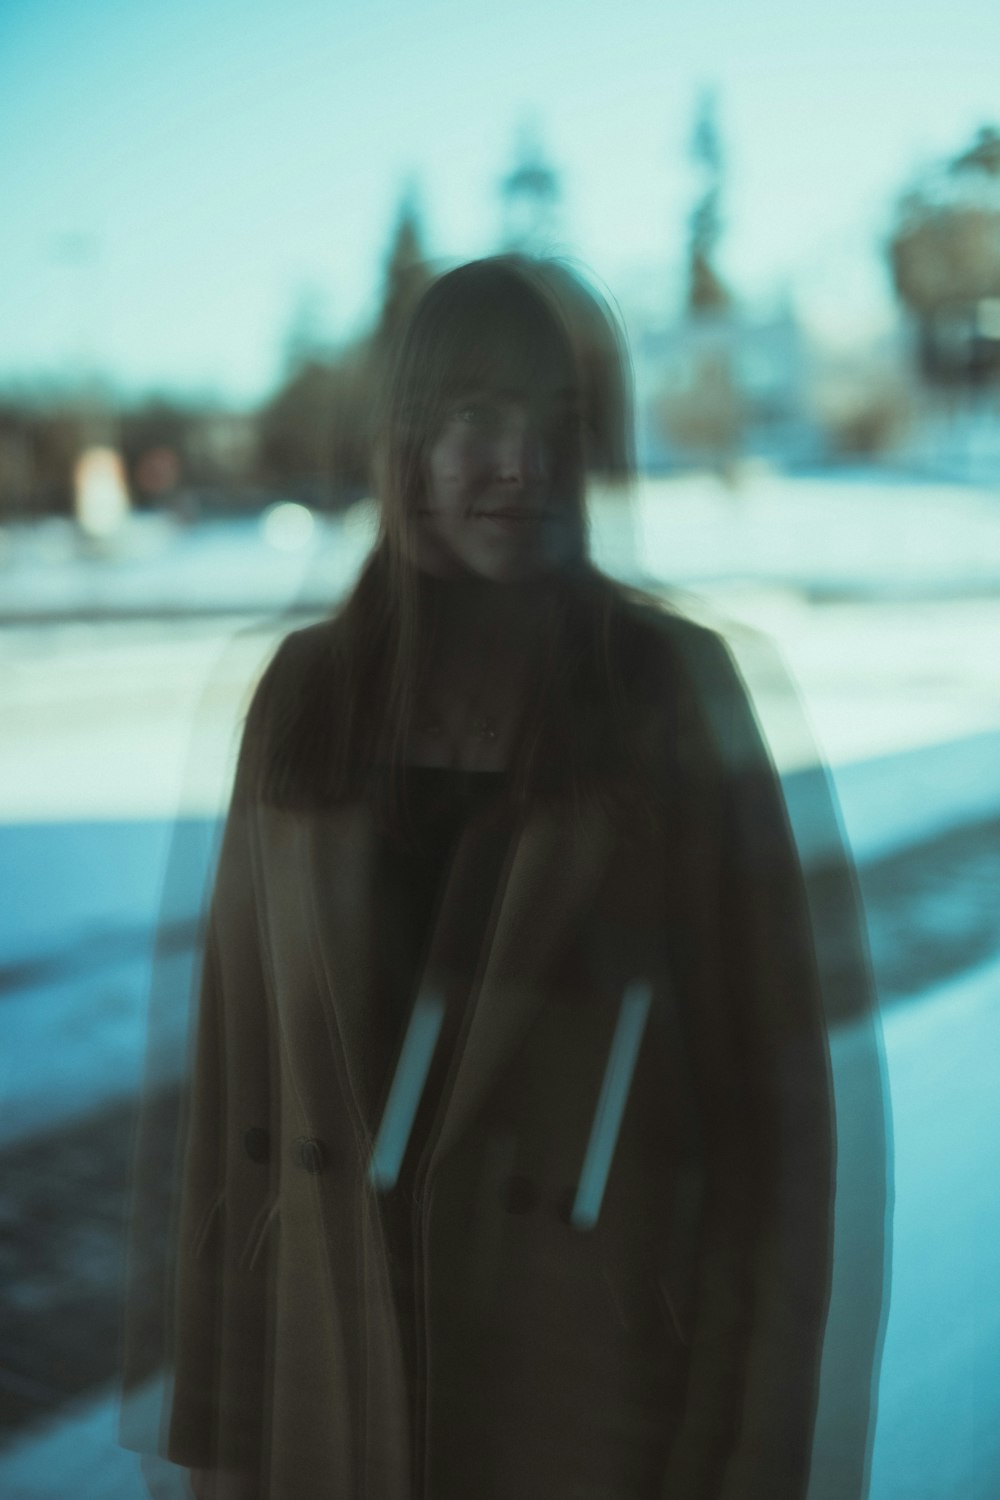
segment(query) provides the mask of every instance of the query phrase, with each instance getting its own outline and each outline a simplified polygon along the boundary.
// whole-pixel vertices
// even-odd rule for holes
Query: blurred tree
[[[29,413],[12,400],[3,400],[0,404],[0,520],[32,514],[38,500],[35,478],[34,449],[34,423]]]
[[[319,509],[337,508],[355,498],[365,484],[368,472],[370,440],[370,410],[367,349],[357,345],[331,362],[312,360],[304,363],[259,412],[257,428],[262,476],[267,484]]]
[[[120,441],[130,488],[138,504],[158,504],[170,499],[190,466],[185,462],[193,424],[197,421],[197,413],[177,402],[162,396],[154,396],[122,412],[120,422]]]
[[[967,149],[924,174],[899,197],[887,248],[891,274],[898,297],[916,322],[918,359],[922,373],[931,383],[971,388],[1000,378],[1000,129],[984,126]]]
[[[414,304],[431,280],[431,273],[425,253],[417,190],[412,182],[406,188],[401,199],[385,269],[381,307],[373,334],[373,348],[377,358],[394,345]]]
[[[71,515],[73,510],[73,470],[79,455],[87,440],[87,426],[81,403],[61,394],[43,400],[7,398],[0,405],[0,516],[21,517],[48,515]]]
[[[724,157],[718,123],[717,97],[713,90],[704,90],[697,101],[689,151],[699,188],[689,218],[684,318],[678,330],[678,350],[670,376],[655,405],[654,420],[660,433],[677,452],[713,466],[727,480],[734,477],[748,417],[747,401],[737,374],[741,330],[729,291],[717,269],[717,254],[722,232],[721,200],[724,177]]]
[[[722,227],[720,203],[724,173],[724,162],[717,117],[717,102],[714,92],[704,91],[698,102],[690,150],[700,182],[700,191],[692,210],[689,225],[687,306],[689,313],[696,315],[718,312],[729,308],[731,298],[716,268],[716,255]]]
[[[262,471],[265,481],[312,505],[337,508],[361,495],[369,481],[375,397],[390,350],[394,347],[415,302],[432,277],[425,254],[416,187],[410,183],[402,195],[386,261],[380,308],[371,333],[334,352],[316,338],[318,323],[315,299],[298,305],[287,347],[297,355],[282,386],[257,415]]]
[[[981,171],[994,178],[1000,178],[1000,129],[993,126],[985,126],[980,128],[972,145],[965,151],[956,156],[951,164],[953,172]]]
[[[155,394],[122,409],[118,418],[117,441],[124,459],[130,492],[138,507],[169,507],[191,515],[217,507],[225,511],[253,505],[255,449],[253,419],[247,414],[229,410],[212,403]]]
[[[321,287],[312,282],[306,282],[298,289],[285,339],[285,371],[290,377],[306,364],[329,357],[331,345],[327,329],[326,298]]]

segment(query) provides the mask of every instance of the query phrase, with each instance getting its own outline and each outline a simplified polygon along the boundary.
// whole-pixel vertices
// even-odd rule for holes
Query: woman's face
[[[427,456],[424,495],[418,514],[421,567],[442,577],[475,576],[495,582],[519,582],[552,565],[564,552],[567,523],[571,522],[579,460],[577,402],[572,390],[552,388],[533,392],[475,389],[461,390],[448,404]]]

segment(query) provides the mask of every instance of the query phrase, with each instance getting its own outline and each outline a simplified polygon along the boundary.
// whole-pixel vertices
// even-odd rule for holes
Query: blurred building
[[[778,463],[803,463],[821,455],[824,437],[810,400],[810,350],[793,308],[787,303],[774,308],[756,310],[730,305],[636,331],[633,342],[636,389],[638,458],[641,469],[659,471],[696,463],[726,466],[744,457],[755,457]]]
[[[910,317],[914,363],[931,386],[972,392],[1000,382],[1000,130],[984,126],[968,149],[927,172],[901,196],[888,248],[890,267],[898,296]]]
[[[527,119],[521,126],[516,143],[513,166],[500,182],[501,221],[500,250],[545,255],[558,245],[561,233],[560,210],[562,191],[559,174],[549,160],[542,144],[538,122]]]

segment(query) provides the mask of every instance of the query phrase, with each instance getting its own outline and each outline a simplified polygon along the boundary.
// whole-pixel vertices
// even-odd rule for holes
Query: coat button
[[[516,1174],[508,1177],[502,1184],[500,1198],[501,1204],[507,1212],[515,1214],[525,1214],[530,1212],[537,1206],[538,1194],[535,1185],[528,1177]]]
[[[248,1129],[245,1133],[243,1139],[244,1150],[248,1158],[255,1163],[267,1163],[270,1153],[270,1139],[268,1130],[262,1127],[256,1126]]]
[[[303,1137],[297,1139],[295,1146],[296,1159],[299,1166],[312,1175],[316,1175],[322,1172],[325,1166],[327,1157],[326,1149],[321,1141],[315,1138]]]

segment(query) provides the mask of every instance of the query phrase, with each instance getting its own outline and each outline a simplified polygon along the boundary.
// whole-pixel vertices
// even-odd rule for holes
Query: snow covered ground
[[[994,590],[1000,571],[1000,489],[936,482],[913,482],[866,470],[793,477],[759,466],[745,471],[737,488],[726,487],[710,474],[638,479],[627,496],[595,487],[591,496],[591,529],[596,559],[615,573],[644,574],[686,589],[765,581],[814,594],[949,597]],[[83,544],[70,521],[57,520],[0,530],[0,618],[10,621],[92,617],[103,614],[184,616],[196,610],[267,615],[292,607],[324,609],[341,591],[371,538],[372,508],[363,501],[344,517],[326,518],[271,510],[261,518],[207,522],[192,528],[158,515],[136,515],[113,538]]]
[[[1000,1119],[1000,960],[996,960],[885,1015],[885,1043],[894,1127],[895,1210],[891,1300],[883,1361],[870,1500],[995,1500],[1000,1491],[1000,1175],[997,1170]]]
[[[235,727],[250,685],[296,605],[318,612],[347,582],[365,546],[367,519],[361,514],[323,529],[307,552],[274,558],[253,523],[148,541],[144,556],[78,560],[42,557],[38,539],[9,539],[0,579],[0,837],[0,961],[6,981],[2,1005],[4,1102],[0,1138],[9,1144],[134,1090],[143,1034],[143,1000],[171,827],[178,815],[190,819],[192,868],[203,867],[232,761]],[[598,497],[593,528],[597,557],[618,573],[679,588],[699,613],[722,621],[752,687],[796,812],[796,777],[817,746],[832,771],[852,848],[862,864],[951,828],[979,826],[1000,811],[1000,495],[934,486],[760,477],[733,495],[706,479],[649,482],[630,506]],[[995,1189],[1000,1087],[1000,966],[992,960],[885,1012],[885,1048],[894,1119],[896,1187],[893,1283],[872,1480],[872,1500],[993,1500],[1000,1491],[1000,1196]],[[142,1496],[136,1460],[114,1447],[114,1398],[107,1394],[63,1411],[51,1429],[23,1434],[0,1455],[0,1494],[19,1500]],[[796,692],[755,633],[771,639]],[[173,914],[182,929],[197,901]],[[807,854],[808,819],[797,810]]]

